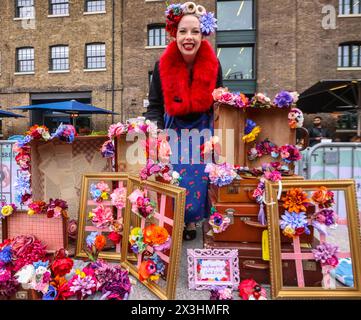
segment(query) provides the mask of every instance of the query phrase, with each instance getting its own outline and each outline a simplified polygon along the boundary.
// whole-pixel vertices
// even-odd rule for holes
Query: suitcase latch
[[[249,217],[240,217],[240,221],[244,222],[247,221],[251,221],[251,218]]]
[[[229,208],[225,210],[225,213],[230,220],[230,224],[234,224],[234,216],[235,210],[231,208]]]

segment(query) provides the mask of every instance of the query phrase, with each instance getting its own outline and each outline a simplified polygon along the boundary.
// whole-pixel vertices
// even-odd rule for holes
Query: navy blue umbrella
[[[66,101],[51,103],[31,105],[26,106],[14,107],[12,109],[28,111],[26,110],[49,110],[62,112],[74,114],[102,114],[117,114],[117,113],[100,108],[87,104],[81,103],[75,100]]]
[[[8,111],[2,110],[0,108],[0,118],[8,117],[8,118],[12,117],[16,118],[21,117],[25,117],[22,115],[16,114]]]

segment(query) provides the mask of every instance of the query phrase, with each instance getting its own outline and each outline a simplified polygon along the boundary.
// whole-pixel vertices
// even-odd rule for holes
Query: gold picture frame
[[[110,173],[87,173],[82,176],[82,180],[80,200],[80,205],[78,221],[78,236],[77,238],[75,256],[78,258],[86,258],[87,256],[84,250],[86,237],[86,233],[91,231],[110,232],[109,230],[101,229],[91,226],[88,218],[88,214],[91,209],[98,205],[94,200],[89,200],[90,194],[90,184],[103,181],[109,185],[112,191],[116,187],[123,186],[126,190],[126,197],[129,195],[128,190],[128,173],[122,173],[112,172]],[[102,259],[111,260],[119,262],[120,261],[122,252],[121,247],[122,242],[118,245],[114,245],[112,246],[110,241],[107,241],[107,246],[100,253],[98,257]],[[127,201],[126,202],[126,207],[120,210],[111,205],[109,198],[105,205],[112,206],[114,217],[118,219],[120,216],[124,219],[124,215],[126,211]],[[116,182],[118,186],[114,186]],[[103,201],[98,204],[105,203]]]
[[[186,189],[165,183],[150,181],[141,181],[135,176],[129,175],[128,192],[130,194],[137,188],[147,190],[149,198],[154,194],[157,199],[158,205],[157,209],[158,213],[152,219],[159,219],[158,222],[165,218],[164,226],[172,227],[170,234],[172,239],[172,243],[167,255],[168,261],[164,278],[160,279],[164,285],[162,286],[157,283],[147,279],[142,282],[145,286],[162,300],[171,300],[175,299],[176,288],[179,269],[182,244],[182,235],[184,222],[185,200]],[[131,227],[141,227],[141,219],[145,224],[145,219],[138,218],[134,225],[130,225],[133,220],[131,216],[136,216],[131,210],[131,205],[129,199],[127,200],[126,212],[124,218],[124,225],[122,246],[121,265],[128,270],[134,277],[140,281],[138,273],[138,267],[143,258],[142,254],[134,255],[133,259],[129,259],[129,255],[126,254],[129,246],[129,238]],[[134,263],[134,256],[136,261]]]
[[[324,282],[316,287],[306,285],[306,278],[300,287],[300,284],[287,286],[283,284],[290,270],[285,270],[283,264],[286,260],[295,259],[293,262],[297,270],[296,275],[298,280],[300,276],[297,267],[297,263],[302,272],[303,279],[305,272],[303,261],[304,257],[308,257],[312,256],[313,261],[321,266],[320,262],[317,263],[310,248],[308,254],[303,254],[299,250],[297,258],[290,258],[293,254],[285,254],[283,250],[282,235],[280,225],[280,216],[285,208],[279,204],[278,198],[280,189],[280,185],[277,183],[266,182],[266,196],[268,224],[270,256],[271,282],[271,291],[273,299],[340,299],[361,298],[361,267],[360,226],[359,215],[357,207],[355,181],[353,180],[300,180],[298,181],[282,181],[282,196],[287,191],[294,188],[300,188],[304,191],[310,193],[322,186],[335,193],[342,207],[337,214],[345,214],[345,219],[337,218],[337,223],[342,220],[339,226],[331,230],[331,232],[344,232],[345,238],[337,237],[338,233],[335,236],[327,231],[327,237],[333,237],[331,241],[348,239],[348,243],[342,245],[348,248],[343,251],[349,251],[343,256],[350,255],[353,275],[353,287],[341,286],[334,276],[333,280],[337,285],[330,287],[324,286]],[[318,229],[313,229],[314,234],[313,243],[319,239],[328,242],[325,234],[319,233]],[[300,241],[301,237],[294,237],[298,240],[293,240],[293,249],[294,253],[301,248],[305,248]],[[325,281],[325,274],[323,270],[321,274],[322,281]],[[311,249],[315,248],[313,244]],[[336,228],[341,227],[341,230]]]

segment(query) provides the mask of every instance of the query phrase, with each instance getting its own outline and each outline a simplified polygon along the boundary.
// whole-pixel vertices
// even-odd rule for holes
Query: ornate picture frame
[[[188,275],[188,279],[189,289],[202,290],[209,290],[217,286],[226,287],[230,287],[235,290],[238,288],[240,280],[239,271],[239,265],[238,250],[232,249],[187,249]]]
[[[148,199],[152,199],[155,210],[153,215],[148,217],[139,217],[133,210],[129,198],[127,200],[127,207],[124,219],[124,225],[122,247],[121,264],[124,268],[128,269],[131,274],[162,300],[175,299],[176,288],[181,256],[183,224],[184,224],[185,199],[186,189],[165,183],[150,181],[141,181],[135,176],[129,175],[128,190],[128,194],[132,194],[136,190],[142,190]],[[139,229],[141,238],[146,226],[155,226],[162,230],[166,229],[171,239],[170,245],[163,250],[146,242],[141,252],[137,251],[132,256],[126,255],[127,251],[130,246],[130,236],[134,238],[133,230]],[[154,257],[157,259],[162,267],[162,273],[154,280],[150,277],[142,280],[140,271],[143,263],[147,263],[148,259]],[[158,262],[156,264],[158,271]],[[137,217],[136,221],[133,217]]]
[[[355,180],[300,180],[298,181],[282,181],[282,194],[278,183],[266,182],[266,194],[270,255],[272,298],[277,299],[308,299],[361,298],[361,265],[360,226],[359,215],[357,207]],[[305,210],[299,211],[290,209],[290,195],[297,189],[304,193],[305,197],[304,204],[309,200]],[[347,260],[352,274],[352,285],[348,285],[336,271],[337,267]],[[285,221],[289,221],[290,215],[297,220],[300,214],[304,215],[307,221],[301,229],[285,226]],[[308,233],[296,234],[290,237],[285,237],[293,229],[297,231],[307,229]],[[334,216],[328,224],[321,216],[326,213]],[[320,200],[329,197],[329,203],[322,206]],[[290,243],[285,243],[284,239],[288,239]],[[325,252],[330,260],[325,258]],[[294,279],[290,274],[294,272]],[[331,196],[326,193],[331,191]],[[323,211],[326,207],[328,212]],[[333,252],[333,256],[328,252]]]
[[[86,258],[87,255],[84,249],[86,245],[86,238],[89,233],[97,231],[103,234],[109,234],[114,229],[113,225],[105,226],[103,227],[97,219],[95,224],[93,219],[89,219],[89,213],[92,212],[101,206],[106,209],[110,208],[112,211],[114,222],[120,221],[122,230],[124,216],[126,209],[126,198],[128,195],[128,174],[112,172],[113,173],[96,173],[84,174],[82,178],[80,205],[78,223],[78,234],[76,246],[75,256],[79,258]],[[119,262],[121,258],[121,241],[117,244],[112,243],[108,238],[106,247],[99,253],[99,258],[109,260],[113,260]],[[102,200],[100,201],[94,200],[94,191],[92,194],[90,189],[97,185],[97,183],[105,183],[110,189],[107,196],[107,200]],[[119,208],[112,204],[112,193],[119,188],[124,192],[124,206]]]

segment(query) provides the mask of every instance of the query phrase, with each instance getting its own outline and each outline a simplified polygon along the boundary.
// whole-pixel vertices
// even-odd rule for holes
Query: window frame
[[[54,0],[49,0],[49,15],[56,16],[60,16],[69,15],[70,7],[70,5],[69,0],[61,0],[64,2],[57,3],[53,3]],[[54,13],[53,8],[54,5],[58,5],[61,4],[67,4],[67,13]]]
[[[31,73],[35,72],[35,51],[34,47],[28,46],[26,47],[22,47],[16,48],[16,67],[15,69],[16,73]],[[19,54],[20,50],[25,50],[28,49],[32,49],[33,55],[33,59],[27,59],[19,60]],[[27,70],[25,72],[24,70],[20,70],[20,61],[33,61],[33,68],[31,71]]]
[[[256,30],[256,5],[255,0],[243,0],[246,1],[252,1],[252,28],[248,29],[240,29],[222,30],[218,30],[217,28],[217,32],[228,32],[241,31],[245,31]],[[238,2],[235,0],[222,0],[218,1],[218,0],[216,2],[216,7],[215,12],[216,10],[216,17],[218,21],[218,3],[221,2]]]
[[[69,45],[63,44],[58,44],[49,47],[49,71],[59,71],[59,72],[64,71],[68,71],[70,70],[70,66],[69,49]],[[67,57],[65,58],[53,58],[53,49],[55,49],[56,48],[67,48]],[[66,59],[68,68],[66,69],[54,69],[54,60],[63,60]],[[61,64],[62,66],[62,63]]]
[[[346,9],[346,0],[339,0],[339,15],[351,16],[352,15],[361,15],[361,2],[358,0],[349,0],[349,7],[350,11],[349,13],[345,13]],[[354,4],[355,4],[358,3],[358,12],[354,12]]]
[[[30,0],[28,1],[32,1],[32,5],[30,6],[19,5],[19,2],[23,0],[15,0],[14,5],[15,3],[15,18],[20,19],[30,19],[35,17],[35,0]],[[21,8],[32,8],[32,16],[21,16]]]
[[[167,41],[166,28],[165,24],[160,23],[157,23],[153,24],[148,24],[147,27],[147,47],[164,47],[167,45]],[[160,44],[158,45],[154,44],[156,43],[155,38],[156,40],[156,30],[160,30],[159,41]],[[150,43],[150,32],[153,32],[153,44]],[[162,36],[163,38],[162,30],[164,30],[164,44],[162,44]]]
[[[101,70],[106,68],[106,44],[103,42],[93,42],[91,43],[86,43],[85,46],[85,69],[88,70]],[[104,66],[103,67],[91,68],[90,69],[88,59],[90,57],[92,58],[97,57],[95,58],[103,57],[103,56],[90,56],[88,57],[88,46],[92,46],[90,45],[104,45],[104,62]]]
[[[217,49],[217,58],[218,56],[218,49],[221,48],[244,48],[242,47],[251,48],[252,50],[252,78],[246,79],[245,78],[239,79],[225,79],[222,74],[223,80],[224,81],[247,81],[252,80],[252,81],[256,80],[256,69],[255,71],[256,63],[256,44],[252,43],[248,43],[244,44],[245,43],[241,43],[237,44],[217,44],[216,51]],[[223,65],[222,68],[223,70]]]
[[[85,0],[84,3],[84,13],[92,13],[105,12],[106,10],[106,0]],[[104,8],[103,10],[89,11],[88,8],[89,8],[88,4],[92,2],[96,2],[99,1],[97,2],[103,1],[104,3]]]
[[[337,67],[340,68],[361,68],[361,42],[348,42],[344,43],[340,43],[338,47],[338,52]],[[357,65],[355,67],[353,64],[353,48],[354,46],[358,47]],[[345,49],[343,48],[347,48],[348,58],[348,63],[349,64],[345,65],[344,60],[345,56]],[[340,62],[341,60],[341,64],[340,66]],[[340,55],[341,52],[341,57]]]

